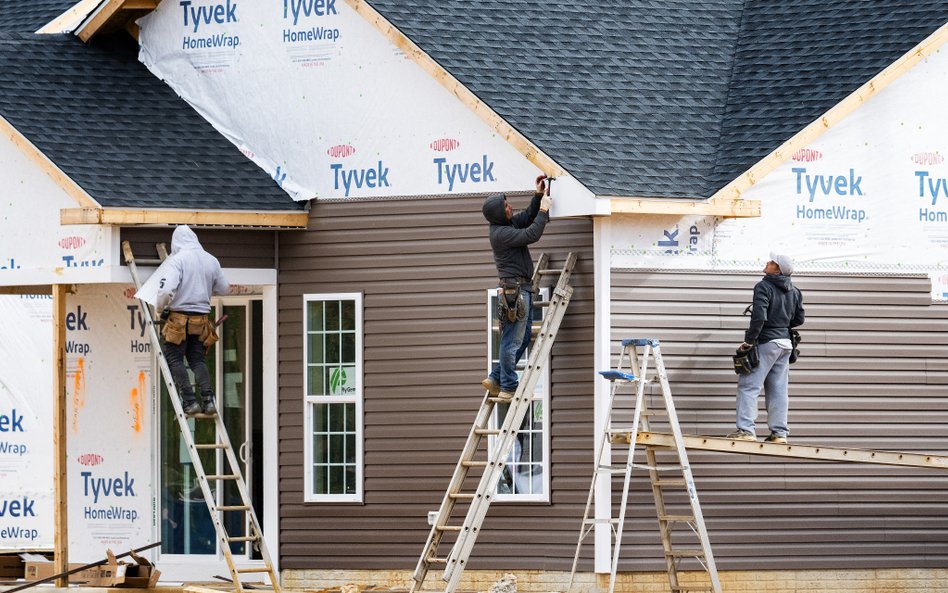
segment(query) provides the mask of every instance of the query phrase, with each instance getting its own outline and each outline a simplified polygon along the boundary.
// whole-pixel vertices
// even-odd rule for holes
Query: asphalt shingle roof
[[[18,32],[31,33],[38,30],[73,6],[79,0],[0,0],[0,32]]]
[[[104,207],[169,208],[278,211],[302,210],[306,204],[293,201],[274,181],[137,60],[137,46],[130,37],[106,39],[100,44],[88,46],[72,35],[0,34],[0,114]]]
[[[370,4],[517,129],[598,195],[703,198],[715,192],[900,56],[948,20],[948,3],[943,0],[877,0],[869,3],[844,0],[592,0],[583,3],[570,0],[369,0]]]

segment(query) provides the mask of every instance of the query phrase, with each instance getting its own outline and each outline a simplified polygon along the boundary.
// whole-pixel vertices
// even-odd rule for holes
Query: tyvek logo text
[[[797,195],[806,196],[808,203],[813,204],[818,198],[822,203],[831,202],[825,207],[811,207],[805,204],[796,206],[796,218],[807,220],[830,220],[863,223],[868,217],[866,210],[852,207],[846,203],[837,203],[841,199],[863,197],[862,176],[857,174],[854,168],[850,168],[846,174],[833,174],[811,173],[804,167],[794,167],[790,171],[795,174],[795,189]]]
[[[432,159],[437,171],[437,185],[443,185],[447,183],[449,192],[453,191],[456,183],[484,183],[496,180],[493,173],[494,161],[489,160],[485,153],[479,161],[469,162],[452,162],[444,157]]]

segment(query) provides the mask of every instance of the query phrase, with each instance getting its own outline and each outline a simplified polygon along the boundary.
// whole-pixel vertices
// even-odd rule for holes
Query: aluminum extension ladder
[[[508,456],[527,412],[531,407],[533,393],[542,369],[548,359],[558,330],[573,292],[569,282],[576,259],[575,253],[569,253],[561,269],[547,269],[548,257],[542,253],[537,263],[533,278],[534,289],[538,289],[543,276],[559,275],[549,301],[534,306],[548,307],[537,337],[531,346],[529,359],[502,425],[499,429],[490,429],[489,424],[496,402],[507,403],[486,392],[431,529],[413,576],[412,593],[420,589],[432,564],[445,564],[443,579],[447,584],[445,593],[453,593],[458,585],[489,507],[493,499]],[[481,439],[485,435],[495,436],[494,446],[488,461],[474,461]],[[462,525],[448,525],[457,501],[471,501]],[[484,468],[474,493],[461,492],[471,468]],[[447,557],[438,557],[437,552],[444,535],[450,532],[458,535]]]
[[[657,339],[623,339],[617,369],[599,373],[612,383],[606,423],[596,455],[596,463],[571,572],[569,591],[574,579],[583,540],[599,524],[609,524],[612,533],[613,547],[610,574],[609,593],[614,593],[622,538],[633,469],[647,469],[658,519],[670,589],[674,593],[697,591],[721,593],[721,587],[687,455],[665,368]],[[648,412],[645,384],[660,382],[666,417],[674,439],[674,447],[645,446],[645,465],[633,462],[638,432],[649,432],[649,416],[663,415],[662,411]],[[624,481],[618,517],[607,519],[596,519],[590,515],[600,478],[608,479],[610,485],[615,476],[624,476]],[[682,585],[678,579],[682,560],[694,558],[706,575],[705,583]],[[667,513],[665,496],[676,491],[685,494],[690,504],[691,514]],[[616,393],[628,384],[636,387],[631,426],[616,419],[617,415],[627,419],[628,405],[622,406]],[[608,444],[628,444],[627,459],[622,463],[614,465],[612,454],[606,454]],[[654,360],[656,375],[650,378],[648,364],[650,355]],[[682,546],[683,538],[689,542]]]
[[[215,443],[196,443],[186,417],[166,359],[162,351],[150,304],[140,301],[153,351],[157,356],[160,372],[166,386],[185,443],[212,520],[220,547],[229,568],[236,593],[242,593],[244,588],[240,581],[240,575],[250,573],[265,573],[269,576],[272,590],[277,593],[281,591],[278,577],[274,569],[248,490],[222,418],[220,414],[198,414],[193,416],[196,420],[211,421],[215,423]],[[230,543],[244,543],[258,547],[264,566],[239,568],[235,564]],[[227,473],[207,475],[198,452],[205,450],[222,451],[232,473]],[[241,504],[232,506],[217,505],[211,486],[212,482],[222,486],[227,481],[234,482],[240,494]],[[245,513],[245,519],[249,518],[250,533],[232,536],[227,533],[222,517],[225,512]],[[124,256],[136,288],[140,289],[141,283],[132,251],[128,241],[123,241],[122,246]],[[162,243],[158,248],[161,261],[168,256]],[[249,524],[247,519],[242,524]]]

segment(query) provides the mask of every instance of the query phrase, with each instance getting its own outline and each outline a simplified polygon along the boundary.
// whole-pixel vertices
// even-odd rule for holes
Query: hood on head
[[[785,275],[780,274],[780,275],[769,274],[764,276],[764,280],[776,286],[785,292],[789,292],[792,287],[792,282],[790,277]]]
[[[500,193],[489,196],[485,201],[482,208],[482,212],[486,220],[492,224],[503,225],[507,225],[511,222],[506,218],[505,207],[506,199],[505,194]]]
[[[186,225],[180,225],[173,231],[171,253],[174,254],[180,251],[190,249],[201,249],[202,247],[195,233]]]

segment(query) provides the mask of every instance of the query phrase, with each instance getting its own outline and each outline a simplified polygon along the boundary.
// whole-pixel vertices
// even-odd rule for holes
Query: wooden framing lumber
[[[50,285],[24,285],[22,286],[0,286],[0,295],[48,295],[52,294],[53,287]]]
[[[494,131],[547,175],[556,177],[566,174],[565,170],[506,121],[411,40],[364,0],[345,0],[348,5],[371,24],[385,37],[408,56],[414,62],[471,110]]]
[[[691,215],[718,216],[726,218],[757,217],[761,216],[761,205],[759,200],[722,199],[701,201],[669,198],[635,198],[609,197],[611,204],[611,213],[675,215]]]
[[[925,58],[933,53],[948,41],[948,22],[927,38],[838,103],[818,119],[812,122],[737,178],[733,180],[711,196],[711,200],[724,199],[738,199],[761,179],[784,162],[799,149],[807,146]]]
[[[57,34],[70,32],[66,27],[78,18],[86,16],[100,4],[102,0],[82,0],[73,6],[38,30],[37,33],[42,34]]]
[[[139,209],[91,208],[61,209],[60,219],[61,225],[92,224],[132,225],[161,224],[177,224],[258,227],[297,228],[305,229],[309,219],[309,213],[305,211],[299,212],[282,212],[207,210]]]
[[[97,208],[101,206],[83,189],[23,135],[4,118],[0,115],[0,134],[9,139],[28,159],[32,161],[83,208]]]
[[[53,355],[54,365],[53,388],[53,414],[54,490],[54,572],[63,573],[69,570],[68,557],[67,470],[67,449],[66,445],[67,433],[66,360],[65,342],[66,332],[66,303],[67,285],[58,284],[52,287],[53,305]],[[56,580],[56,587],[68,588],[68,576],[62,576]]]
[[[756,455],[796,458],[834,462],[863,463],[885,465],[930,468],[948,470],[948,456],[892,451],[830,447],[816,445],[792,443],[782,444],[704,436],[684,435],[684,442],[686,449]],[[638,432],[636,440],[636,444],[660,447],[675,447],[673,435],[668,433]],[[620,438],[618,442],[628,444],[630,434],[626,433],[624,441]]]

